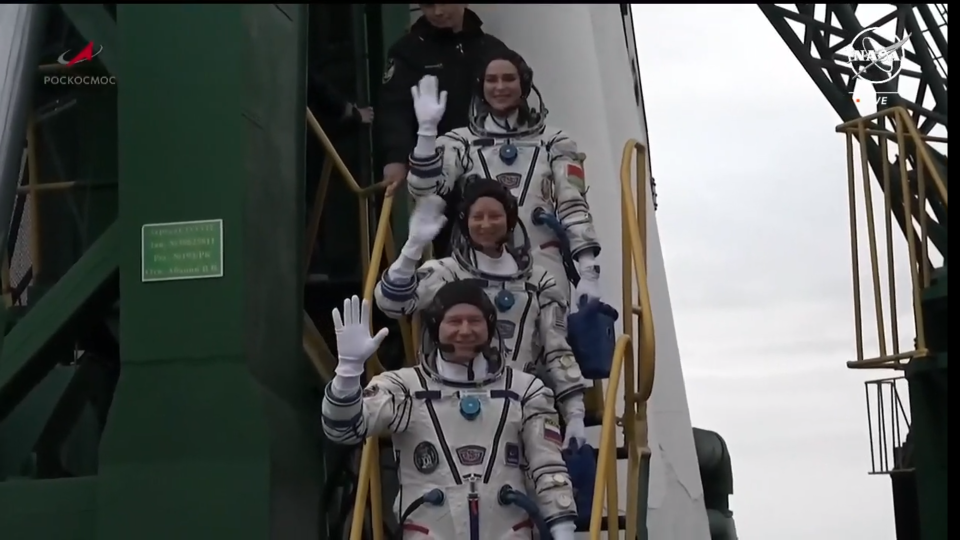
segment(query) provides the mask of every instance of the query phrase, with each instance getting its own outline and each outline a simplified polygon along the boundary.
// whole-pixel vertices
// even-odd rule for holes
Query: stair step
[[[585,427],[596,427],[602,425],[602,418],[598,418],[594,416],[587,415],[584,419],[584,423]],[[626,446],[618,446],[616,451],[616,455],[618,460],[624,460],[628,458],[628,452]],[[597,450],[595,448],[595,453]]]
[[[618,446],[616,449],[616,460],[624,460],[628,459],[628,450],[626,446]],[[598,461],[599,461],[599,450],[596,448],[594,448],[594,452]]]
[[[589,413],[585,415],[584,422],[584,427],[596,427],[602,425],[602,416],[599,417],[591,415]]]
[[[589,532],[589,518],[585,519],[578,519],[576,522],[576,532]],[[621,515],[618,516],[619,528],[623,532],[626,528],[626,516]],[[608,520],[606,515],[602,517],[600,531],[608,531]]]

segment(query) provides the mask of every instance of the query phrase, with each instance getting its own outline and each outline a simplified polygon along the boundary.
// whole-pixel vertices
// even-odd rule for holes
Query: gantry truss
[[[847,4],[804,4],[782,5],[760,4],[761,10],[844,122],[852,121],[862,116],[853,94],[858,81],[850,64],[849,52],[856,37],[867,29],[877,29],[866,34],[880,47],[887,47],[909,36],[902,50],[902,68],[899,75],[886,82],[874,85],[876,92],[888,96],[886,106],[902,106],[910,112],[921,134],[925,135],[942,177],[946,180],[947,98],[947,4],[885,4],[869,5]],[[941,201],[930,200],[926,209],[934,226],[930,232],[931,240],[941,254],[946,255],[947,212]],[[899,166],[890,167],[896,176],[891,183],[894,213],[902,229],[910,238],[913,228],[905,223],[900,185]],[[896,148],[894,143],[888,153],[896,165],[901,157],[907,161],[910,179],[915,184],[916,154],[913,148]],[[884,168],[880,146],[875,137],[869,135],[867,143],[868,159],[876,178]],[[878,126],[892,132],[892,126]]]

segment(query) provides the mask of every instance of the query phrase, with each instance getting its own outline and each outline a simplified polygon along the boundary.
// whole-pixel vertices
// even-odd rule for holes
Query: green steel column
[[[914,457],[921,540],[946,540],[948,519],[948,459],[947,455],[948,413],[946,353],[941,357],[913,360],[908,368],[911,414],[911,432],[915,443]]]
[[[911,415],[911,435],[913,439],[921,540],[946,540],[948,520],[948,408],[948,344],[952,326],[949,322],[947,265],[933,271],[931,285],[923,291],[923,312],[929,356],[911,361],[905,373],[909,384]]]
[[[118,6],[120,215],[121,235],[121,376],[102,443],[97,499],[97,533],[100,540],[170,540],[317,539],[318,421],[309,392],[315,377],[301,352],[302,249],[306,10],[301,4],[123,5]],[[142,283],[141,279],[141,225],[207,219],[223,219],[223,278]]]

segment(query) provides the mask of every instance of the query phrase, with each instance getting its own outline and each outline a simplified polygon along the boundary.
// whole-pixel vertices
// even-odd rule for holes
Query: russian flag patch
[[[563,439],[558,423],[552,419],[545,419],[543,425],[543,436],[545,440],[555,443],[559,446],[562,445]]]

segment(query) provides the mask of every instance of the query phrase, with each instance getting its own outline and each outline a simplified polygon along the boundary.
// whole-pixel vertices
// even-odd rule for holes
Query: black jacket
[[[335,121],[343,120],[350,102],[341,92],[323,76],[322,69],[315,65],[308,70],[308,106],[320,119]]]
[[[335,119],[340,119],[344,117],[346,109],[349,103],[339,92],[334,86],[324,80],[318,78],[311,77],[311,84],[308,88],[308,100],[315,111],[323,116]]]
[[[468,8],[465,14],[463,30],[459,33],[435,28],[422,16],[415,22],[408,33],[398,40],[389,50],[377,114],[383,163],[406,163],[416,141],[417,123],[410,90],[425,74],[438,76],[440,89],[448,92],[446,110],[438,130],[440,134],[467,125],[470,104],[476,85],[475,79],[481,59],[496,47],[507,47],[499,39],[482,31],[482,20]]]

